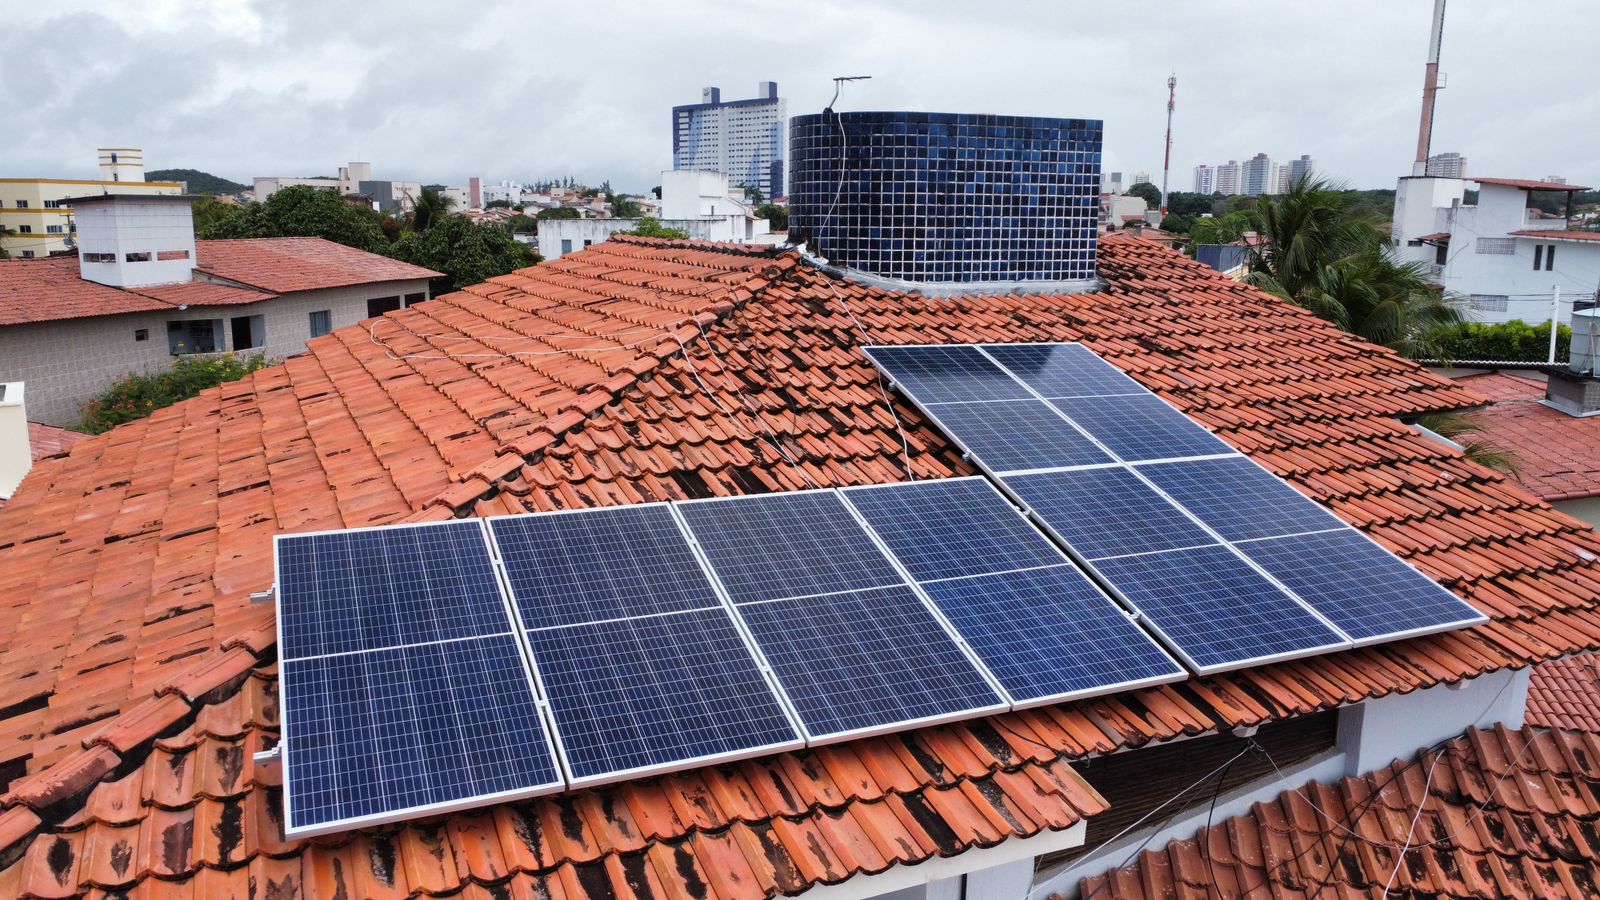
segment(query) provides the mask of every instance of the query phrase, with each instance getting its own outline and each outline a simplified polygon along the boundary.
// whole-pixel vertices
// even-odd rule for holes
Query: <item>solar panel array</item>
[[[1079,343],[873,347],[866,351],[878,367],[1041,524],[1197,673],[1204,674],[1482,623],[1485,616],[1234,449]]]

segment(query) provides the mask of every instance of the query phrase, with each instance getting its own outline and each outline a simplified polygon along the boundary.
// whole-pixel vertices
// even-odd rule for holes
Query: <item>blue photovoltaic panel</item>
[[[829,740],[863,732],[884,731],[928,720],[980,715],[1006,708],[1006,704],[908,586],[891,587],[741,605],[738,610],[810,735],[817,740]]]
[[[993,472],[1111,463],[1112,459],[1096,447],[1092,441],[1041,400],[1027,400],[969,403],[949,403],[931,406],[927,410],[943,429]]]
[[[528,632],[532,649],[574,784],[679,766],[688,761],[701,761],[796,747],[803,743],[724,607]]]
[[[280,626],[283,639],[282,658],[291,659],[509,632],[510,624],[481,524],[470,521],[278,537],[276,543]]]
[[[563,784],[551,754],[527,670],[512,634],[286,661],[281,663],[286,781],[287,834],[296,837],[413,815],[557,789]]]
[[[1087,397],[1054,400],[1050,402],[1123,461],[1131,462],[1238,452],[1187,416],[1151,393],[1141,396]]]
[[[1349,527],[1330,512],[1247,458],[1237,457],[1229,459],[1197,460],[1139,466],[1139,471],[1163,491],[1227,540],[1236,541]]]
[[[1147,389],[1090,350],[1078,344],[1019,344],[1015,345],[985,345],[982,350],[1043,397],[1054,398],[1137,394],[1147,393]]]
[[[834,491],[816,490],[680,503],[676,506],[731,599],[739,603],[903,584],[902,578]]]
[[[925,583],[921,586],[1019,705],[1086,695],[1182,678],[1186,672],[1073,565],[1062,564],[1046,568]]]
[[[1060,564],[1065,561],[1057,548],[1020,515],[983,477],[930,480],[843,490],[848,503],[855,506],[908,572],[918,582]]]
[[[1244,553],[1299,595],[1358,642],[1391,639],[1409,633],[1421,634],[1488,621],[1485,616],[1455,595],[1353,529],[1257,541],[1238,545]]]
[[[495,518],[488,520],[525,627],[538,628],[722,606],[668,505],[654,504],[563,513]]]
[[[1173,643],[1201,675],[1279,657],[1339,649],[1349,642],[1222,545],[1101,560],[1094,563],[1094,569]]]
[[[1218,543],[1217,540],[1125,468],[1113,468],[1006,476],[1001,481],[1083,559],[1093,559]]]
[[[1015,399],[1029,399],[1033,395],[974,347],[955,345],[951,346],[876,347],[866,349],[867,355],[907,394],[924,404]]]

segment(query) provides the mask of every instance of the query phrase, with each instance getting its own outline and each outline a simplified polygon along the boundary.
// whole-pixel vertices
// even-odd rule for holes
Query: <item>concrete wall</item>
[[[76,210],[78,230],[80,273],[84,279],[117,287],[138,287],[191,282],[196,254],[192,209],[189,201],[182,198],[108,199],[101,198],[83,203]],[[93,255],[110,256],[109,260],[91,261]],[[131,253],[147,258],[137,260],[128,258]]]
[[[549,219],[538,222],[539,254],[547,260],[557,259],[569,252],[579,252],[587,245],[603,243],[615,232],[633,230],[640,221],[636,219]],[[741,214],[711,218],[687,219],[660,219],[662,227],[681,229],[688,233],[691,239],[704,241],[752,243],[769,234],[769,222],[764,219],[751,220]],[[570,242],[570,246],[564,246],[563,242]]]
[[[237,316],[264,315],[265,346],[243,352],[261,352],[274,359],[302,352],[310,335],[309,312],[328,309],[335,329],[365,320],[367,299],[427,291],[427,280],[411,280],[291,294],[272,300],[239,306],[205,307],[30,324],[0,328],[0,382],[25,382],[29,418],[48,424],[68,427],[79,420],[81,404],[103,393],[113,383],[128,374],[163,370],[172,364],[167,337],[168,322],[223,319],[223,345],[232,349],[230,319]],[[135,339],[139,329],[145,329],[146,340]]]
[[[1580,499],[1556,502],[1551,504],[1557,509],[1566,514],[1579,519],[1595,527],[1600,529],[1600,496]]]

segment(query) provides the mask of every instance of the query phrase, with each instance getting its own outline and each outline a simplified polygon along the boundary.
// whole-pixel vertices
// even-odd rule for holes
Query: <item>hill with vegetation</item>
[[[145,175],[147,181],[177,181],[186,182],[190,193],[202,195],[235,194],[247,190],[250,186],[194,169],[177,168],[147,171]]]

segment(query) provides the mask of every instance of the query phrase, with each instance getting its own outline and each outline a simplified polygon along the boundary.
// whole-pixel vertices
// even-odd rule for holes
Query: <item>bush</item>
[[[1465,323],[1443,330],[1436,337],[1437,344],[1448,360],[1456,361],[1485,360],[1531,362],[1543,362],[1548,359],[1551,323],[1545,322],[1533,327],[1519,319],[1502,324]],[[1557,336],[1557,361],[1565,361],[1570,357],[1571,328],[1562,325]]]
[[[91,434],[100,434],[118,425],[145,417],[157,410],[197,395],[206,389],[239,379],[270,364],[262,354],[241,358],[232,353],[219,355],[179,357],[169,370],[158,374],[137,374],[128,376],[117,382],[100,397],[83,405],[78,430]]]
[[[687,240],[690,236],[685,230],[663,226],[660,221],[652,217],[642,217],[634,230],[617,232],[617,234],[675,240]]]

